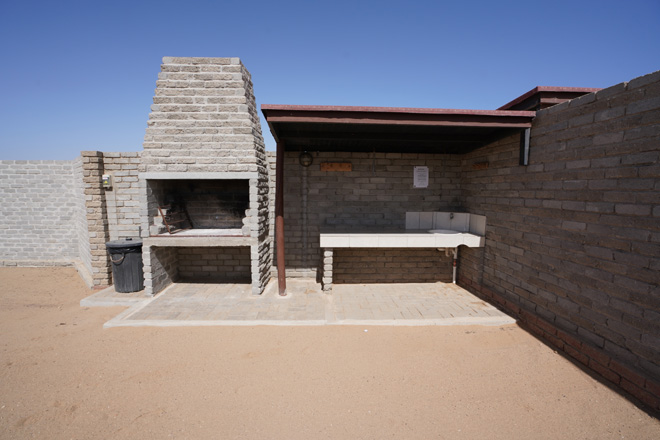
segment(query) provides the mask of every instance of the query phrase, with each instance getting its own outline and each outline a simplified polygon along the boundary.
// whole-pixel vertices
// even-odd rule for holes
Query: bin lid
[[[106,243],[106,247],[115,249],[116,248],[133,248],[142,247],[142,240],[138,238],[137,239],[131,238],[126,238],[124,239],[111,241]]]

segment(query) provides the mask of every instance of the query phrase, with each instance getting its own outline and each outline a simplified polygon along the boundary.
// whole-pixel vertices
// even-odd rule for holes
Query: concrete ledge
[[[144,180],[199,180],[203,179],[210,180],[222,180],[245,179],[255,179],[259,178],[259,172],[146,172],[139,174],[139,179]]]
[[[425,231],[408,231],[404,233],[323,233],[320,234],[320,248],[453,248],[464,245],[470,247],[483,247],[485,242],[485,237],[466,232],[462,232],[450,234],[436,234]]]
[[[166,237],[150,237],[142,239],[144,247],[227,247],[250,246],[256,244],[256,239],[252,237],[201,237],[170,236]]]

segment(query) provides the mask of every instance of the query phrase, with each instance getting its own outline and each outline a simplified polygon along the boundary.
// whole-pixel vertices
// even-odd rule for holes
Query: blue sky
[[[240,57],[252,75],[257,103],[494,109],[536,86],[606,87],[660,69],[660,0],[597,1],[387,1],[198,1],[54,1],[4,0],[0,4],[0,159],[73,159],[83,150],[118,151],[140,151],[162,56]],[[274,142],[264,126],[267,148],[274,149]]]

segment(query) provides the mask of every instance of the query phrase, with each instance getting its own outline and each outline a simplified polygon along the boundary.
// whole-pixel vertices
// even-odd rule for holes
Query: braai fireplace
[[[153,219],[153,223],[150,227],[150,236],[164,236],[176,234],[180,236],[249,236],[249,179],[219,179],[197,180],[184,179],[180,180],[147,180],[149,214]]]
[[[261,294],[270,276],[271,240],[268,229],[268,203],[269,181],[263,140],[249,73],[237,58],[175,58],[165,57],[163,61],[148,125],[141,162],[140,185],[143,191],[141,210],[145,290],[153,295],[176,281],[209,282],[251,282],[253,294]]]

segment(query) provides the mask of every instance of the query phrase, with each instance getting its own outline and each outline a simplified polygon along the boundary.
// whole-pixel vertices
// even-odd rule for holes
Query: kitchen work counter
[[[456,261],[459,246],[478,247],[483,247],[485,240],[484,236],[471,233],[445,229],[425,230],[400,230],[354,231],[328,231],[320,233],[320,245],[323,256],[323,266],[322,285],[324,291],[329,292],[332,288],[334,248],[425,248],[452,249],[454,257],[454,282],[456,277],[455,273]]]

